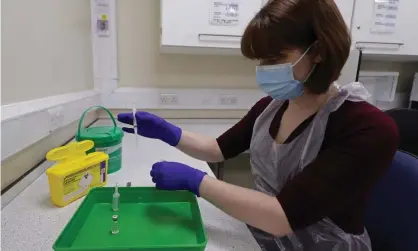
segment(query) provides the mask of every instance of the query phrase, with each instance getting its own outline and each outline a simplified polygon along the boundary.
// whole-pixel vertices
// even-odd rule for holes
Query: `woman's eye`
[[[260,65],[270,65],[277,64],[278,60],[276,59],[265,59],[260,61]]]

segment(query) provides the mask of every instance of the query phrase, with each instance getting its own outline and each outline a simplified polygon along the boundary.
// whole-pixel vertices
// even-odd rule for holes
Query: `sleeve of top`
[[[264,97],[258,101],[242,119],[236,124],[216,139],[221,151],[223,155],[224,159],[228,159],[232,158],[249,149],[252,135],[253,127],[257,118],[261,114],[271,101],[271,97]]]
[[[399,135],[394,121],[382,112],[366,116],[348,125],[341,137],[333,140],[333,144],[321,150],[316,159],[304,168],[304,170],[287,183],[277,196],[282,207],[293,230],[302,229],[326,217],[330,217],[346,207],[367,196],[374,185],[390,165],[397,148]]]

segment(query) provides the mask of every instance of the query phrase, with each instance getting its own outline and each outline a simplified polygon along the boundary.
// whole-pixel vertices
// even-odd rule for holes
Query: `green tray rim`
[[[193,199],[192,203],[196,204],[199,210],[197,210],[198,214],[199,222],[201,226],[204,237],[204,241],[199,244],[177,245],[145,246],[140,248],[148,250],[156,249],[157,250],[167,249],[167,251],[171,249],[178,249],[183,248],[190,251],[190,248],[199,249],[205,249],[208,241],[207,234],[204,225],[200,210],[200,207],[196,197],[193,193],[183,190],[169,192],[176,193],[189,193]],[[77,217],[80,213],[83,208],[88,202],[89,196],[92,196],[92,194],[99,190],[107,190],[115,187],[95,187],[91,189],[73,215],[67,223],[55,241],[53,245],[53,251],[72,251],[75,249],[71,247],[61,247],[57,246],[58,242],[62,237],[68,230],[69,226]],[[133,189],[155,191],[162,191],[164,190],[159,190],[154,187],[123,187],[123,189]],[[137,247],[118,247],[117,250],[120,251],[131,251],[139,248]],[[84,247],[79,248],[88,251],[95,251],[99,250],[98,248]],[[112,251],[116,250],[115,247],[110,247],[108,248],[100,248],[100,250],[106,251]]]

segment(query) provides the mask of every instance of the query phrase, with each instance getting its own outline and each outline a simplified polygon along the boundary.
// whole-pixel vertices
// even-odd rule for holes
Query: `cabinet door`
[[[342,15],[347,26],[351,29],[351,24],[353,11],[354,5],[354,0],[334,0],[340,11]]]
[[[418,30],[417,26],[418,22],[418,16],[416,12],[416,0],[357,0],[355,4],[353,21],[352,34],[356,48],[362,48],[366,54],[399,55],[418,55]]]
[[[210,47],[215,48],[239,48],[242,34],[248,23],[261,8],[262,0],[165,0],[161,0],[161,10],[162,32],[161,40],[162,46]]]

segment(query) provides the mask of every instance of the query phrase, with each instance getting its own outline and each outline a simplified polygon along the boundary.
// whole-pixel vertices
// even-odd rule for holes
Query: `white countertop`
[[[2,209],[1,246],[1,251],[38,251],[52,250],[52,245],[60,233],[82,201],[82,198],[63,208],[59,208],[53,205],[50,199],[47,175],[43,174],[6,206]],[[214,176],[207,163],[194,159],[159,141],[142,138],[138,138],[138,149],[135,145],[135,136],[126,134],[123,141],[123,162],[122,169],[114,174],[109,175],[107,186],[112,186],[117,182],[122,185],[130,181],[133,186],[153,186],[149,174],[150,168],[153,163],[162,160],[181,162],[205,171],[212,176]],[[208,239],[207,250],[261,250],[244,224],[230,217],[203,199],[199,198],[199,204]],[[230,127],[235,121],[219,120],[176,120],[176,124],[186,130],[204,134],[216,137]]]

